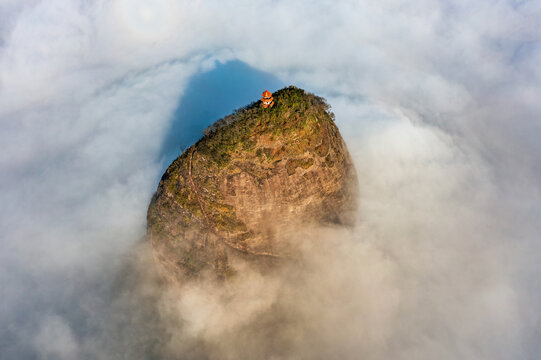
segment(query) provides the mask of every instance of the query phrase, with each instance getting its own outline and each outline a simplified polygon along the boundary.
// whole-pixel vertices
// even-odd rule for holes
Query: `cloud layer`
[[[419,1],[412,3],[401,1],[279,1],[260,4],[248,1],[68,1],[7,1],[0,2],[0,204],[0,324],[0,357],[4,359],[39,358],[256,358],[263,355],[269,358],[468,359],[536,359],[541,352],[540,335],[541,218],[541,116],[540,29],[541,3],[534,1]],[[358,226],[353,232],[329,229],[307,234],[306,269],[291,277],[285,273],[262,279],[250,271],[226,290],[203,286],[186,288],[179,294],[161,293],[152,273],[134,269],[151,268],[146,248],[136,248],[145,231],[145,211],[164,166],[163,145],[175,120],[197,128],[200,120],[177,110],[193,78],[231,61],[274,75],[282,84],[294,84],[328,98],[356,164],[361,186],[361,209]],[[230,84],[240,80],[234,76],[220,80]]]

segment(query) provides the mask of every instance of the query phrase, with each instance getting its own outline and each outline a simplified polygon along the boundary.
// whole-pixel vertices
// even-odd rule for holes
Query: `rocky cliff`
[[[348,151],[325,101],[294,86],[274,92],[275,107],[265,109],[256,102],[219,121],[205,131],[205,136],[187,150],[171,164],[163,176],[149,206],[147,235],[162,271],[169,279],[176,282],[206,273],[213,273],[220,279],[235,274],[235,259],[268,264],[277,260],[294,256],[289,238],[299,226],[329,223],[352,225],[357,206],[357,177]]]

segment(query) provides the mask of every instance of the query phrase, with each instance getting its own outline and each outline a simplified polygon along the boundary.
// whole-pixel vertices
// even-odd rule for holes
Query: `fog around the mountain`
[[[541,353],[541,284],[541,193],[541,88],[540,1],[277,1],[261,3],[251,1],[1,0],[0,7],[0,359],[149,359],[153,358],[206,359],[270,358],[279,359],[537,359]],[[220,289],[205,283],[164,292],[157,284],[148,247],[144,244],[146,209],[165,167],[212,122],[259,97],[265,87],[272,91],[291,84],[327,98],[356,165],[361,189],[359,220],[355,229],[299,229],[299,241],[305,246],[306,267],[264,277],[248,270],[227,286]]]

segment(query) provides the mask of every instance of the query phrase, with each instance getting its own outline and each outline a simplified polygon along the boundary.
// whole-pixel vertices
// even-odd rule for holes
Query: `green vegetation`
[[[162,177],[157,193],[153,198],[148,211],[148,233],[173,245],[187,272],[195,274],[210,262],[196,248],[192,238],[184,236],[190,232],[212,234],[219,238],[224,234],[242,249],[254,234],[237,216],[235,208],[226,200],[226,196],[235,196],[233,189],[227,185],[228,179],[243,176],[256,188],[262,186],[275,169],[286,169],[288,175],[292,176],[301,169],[306,170],[317,164],[334,167],[329,151],[334,145],[328,138],[337,133],[330,107],[323,99],[296,87],[290,86],[273,93],[275,104],[272,108],[262,108],[260,101],[254,102],[219,120],[204,131],[204,136],[172,163]],[[232,269],[224,268],[228,277],[234,274]]]
[[[307,169],[313,165],[314,161],[312,158],[303,158],[301,159],[289,159],[286,164],[286,168],[288,176],[289,175],[291,175],[295,173],[296,168],[301,167],[304,169]]]
[[[257,145],[256,136],[268,135],[270,140],[274,140],[284,136],[305,139],[305,133],[311,133],[320,122],[319,118],[323,117],[332,122],[332,115],[329,111],[330,107],[324,99],[292,86],[280,90],[274,93],[275,105],[271,108],[264,108],[260,106],[260,102],[255,102],[243,108],[238,109],[232,114],[220,120],[205,130],[205,136],[195,145],[199,152],[207,156],[219,167],[225,167],[231,160],[230,154],[236,152],[246,152],[251,153],[255,151],[257,156],[261,157],[261,152]],[[298,148],[293,150],[305,149],[308,144],[300,143]]]
[[[271,108],[262,108],[259,100],[250,104],[219,120],[204,131],[204,136],[172,163],[162,177],[160,188],[173,196],[166,201],[175,202],[176,208],[180,207],[185,214],[179,220],[185,227],[189,227],[194,218],[200,218],[204,216],[199,199],[205,203],[205,211],[219,230],[238,232],[245,231],[245,226],[237,220],[234,208],[226,204],[222,193],[218,188],[216,176],[225,171],[230,175],[244,171],[257,179],[262,179],[267,168],[279,161],[286,160],[286,168],[289,175],[293,174],[297,168],[307,169],[314,164],[313,155],[326,157],[330,145],[324,130],[335,127],[329,105],[321,98],[296,87],[291,86],[274,92],[275,105]],[[151,204],[148,216],[152,231],[162,233],[165,227],[162,223],[170,221],[155,213]],[[197,189],[193,189],[188,180],[189,157],[194,148],[193,163],[194,172],[192,177]],[[332,167],[332,162],[326,160],[327,165]],[[177,180],[168,181],[171,177]],[[310,157],[307,151],[313,153]]]

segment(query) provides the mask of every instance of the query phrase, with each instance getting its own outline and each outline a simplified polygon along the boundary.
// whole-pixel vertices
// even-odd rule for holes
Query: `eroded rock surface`
[[[234,257],[262,263],[292,256],[290,236],[298,227],[318,223],[353,224],[357,205],[357,178],[349,153],[324,100],[295,87],[290,87],[274,92],[275,107],[266,109],[255,103],[221,120],[205,131],[206,135],[174,161],[164,174],[148,209],[148,237],[153,247],[156,259],[163,273],[174,282],[206,272],[214,272],[219,279],[235,274]]]

